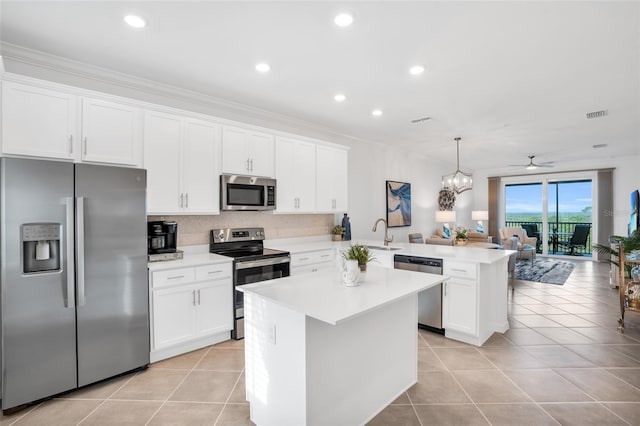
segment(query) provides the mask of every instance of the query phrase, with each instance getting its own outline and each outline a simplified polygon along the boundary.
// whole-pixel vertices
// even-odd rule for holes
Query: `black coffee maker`
[[[177,244],[177,223],[174,221],[154,221],[152,222],[148,222],[148,254],[175,253]]]

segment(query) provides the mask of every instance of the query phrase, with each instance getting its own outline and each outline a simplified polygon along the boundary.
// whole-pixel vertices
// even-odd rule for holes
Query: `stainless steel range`
[[[210,232],[210,252],[216,254],[233,258],[233,279],[234,287],[247,284],[290,276],[290,252],[264,248],[263,243],[264,237],[264,228],[231,228],[227,229],[215,229]],[[234,329],[231,334],[231,338],[238,340],[244,338],[244,306],[243,293],[234,290]]]

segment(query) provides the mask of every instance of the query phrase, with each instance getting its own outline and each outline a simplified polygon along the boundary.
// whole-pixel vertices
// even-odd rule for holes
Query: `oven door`
[[[258,282],[290,276],[290,256],[285,257],[281,257],[262,259],[244,262],[240,261],[236,261],[234,267],[234,286],[239,286]],[[244,306],[243,293],[239,291],[234,291],[234,314],[235,318],[234,327],[232,334],[232,339],[240,339],[244,338]]]

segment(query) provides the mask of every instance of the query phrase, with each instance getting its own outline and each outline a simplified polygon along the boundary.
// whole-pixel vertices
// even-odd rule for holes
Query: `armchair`
[[[503,246],[506,240],[513,237],[515,235],[517,235],[519,239],[519,245],[520,249],[523,245],[528,245],[536,247],[537,239],[536,237],[529,237],[526,232],[525,229],[517,227],[507,227],[499,229],[500,237]]]

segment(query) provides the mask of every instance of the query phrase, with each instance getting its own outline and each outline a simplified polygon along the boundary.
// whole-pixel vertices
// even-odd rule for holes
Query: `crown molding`
[[[317,133],[342,140],[371,144],[376,142],[369,141],[336,131],[331,128],[308,121],[245,104],[209,95],[172,85],[158,82],[70,59],[9,43],[0,41],[0,58],[47,70],[61,73],[127,89],[147,93],[152,95],[171,98],[180,101],[201,106],[205,108],[215,108],[224,110],[229,113],[248,115],[256,119],[279,123],[285,126]]]

